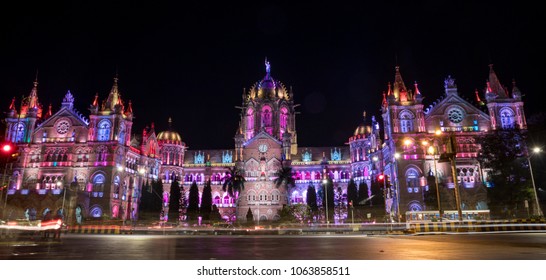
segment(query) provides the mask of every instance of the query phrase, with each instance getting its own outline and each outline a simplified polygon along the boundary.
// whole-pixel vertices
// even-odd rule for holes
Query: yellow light
[[[400,158],[400,153],[395,153],[394,156],[396,159]]]
[[[412,144],[412,140],[408,139],[406,139],[405,138],[404,143],[406,146]]]
[[[434,154],[435,152],[435,151],[434,147],[430,146],[428,149],[428,153],[430,154]]]
[[[442,131],[440,130],[436,130],[435,133],[437,136],[441,135],[442,133]]]
[[[533,150],[534,153],[540,153],[541,152],[541,148],[537,147],[534,147]]]
[[[423,140],[422,143],[422,145],[426,146],[430,145],[429,144],[427,140]]]

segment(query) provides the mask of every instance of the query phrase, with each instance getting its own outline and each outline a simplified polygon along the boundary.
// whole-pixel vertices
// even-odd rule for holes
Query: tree
[[[280,168],[277,170],[275,174],[276,178],[274,181],[276,188],[286,187],[286,197],[287,205],[289,202],[290,191],[295,185],[295,180],[292,175],[292,168],[288,166],[284,166],[283,163]]]
[[[170,221],[174,221],[178,222],[180,219],[180,204],[181,194],[180,185],[178,181],[179,180],[174,179],[172,183],[170,188],[169,205],[169,213],[168,217]]]
[[[358,192],[358,201],[357,205],[365,205],[369,198],[368,191],[368,186],[363,180],[361,183],[360,181]]]
[[[248,223],[252,223],[254,219],[253,218],[253,214],[249,206],[246,216],[246,220]]]
[[[224,182],[222,186],[222,190],[226,193],[226,190],[231,197],[235,197],[236,194],[239,193],[244,190],[244,184],[246,181],[243,175],[243,171],[234,166],[235,167],[227,168],[226,176],[224,180]]]
[[[495,130],[490,133],[479,138],[479,143],[481,147],[478,156],[478,160],[485,171],[487,171],[487,176],[485,179],[489,185],[487,192],[492,215],[500,215],[506,218],[510,218],[515,216],[523,209],[524,201],[532,199],[533,191],[530,176],[530,171],[526,157],[526,151],[521,147],[525,147],[524,141],[525,137],[518,129],[508,131],[504,130]]]
[[[179,220],[181,221],[186,220],[187,216],[187,208],[188,200],[187,202],[186,192],[183,185],[181,185],[180,188],[179,210]]]
[[[195,181],[191,184],[189,192],[189,199],[187,211],[188,219],[191,220],[197,220],[197,219],[199,212],[199,192],[198,187]]]
[[[331,178],[328,178],[326,183],[321,185],[323,190],[322,191],[322,205],[325,209],[325,211],[328,210],[328,220],[332,219],[335,209],[334,210],[335,205],[334,201],[335,195],[333,186],[333,182]],[[328,205],[327,207],[326,209],[326,205]]]
[[[436,188],[436,183],[435,178],[433,175],[429,174],[427,177],[428,190],[424,192],[424,203],[426,207],[426,210],[438,210],[438,204]]]
[[[356,184],[354,180],[354,179],[351,178],[348,184],[347,189],[347,201],[352,203],[353,206],[358,200],[358,192]]]
[[[310,208],[311,212],[312,212],[314,216],[318,210],[317,201],[317,194],[315,188],[311,183],[308,187],[307,191],[307,195],[306,200],[307,204]]]
[[[204,184],[201,200],[201,205],[200,212],[203,219],[204,220],[210,220],[210,217],[212,209],[212,196],[211,183],[210,179]]]

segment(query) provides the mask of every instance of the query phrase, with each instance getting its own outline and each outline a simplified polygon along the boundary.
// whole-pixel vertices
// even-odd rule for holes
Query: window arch
[[[512,109],[505,107],[500,110],[501,127],[504,129],[511,129],[515,128],[515,115]]]
[[[270,106],[268,105],[266,105],[262,107],[261,120],[262,127],[264,127],[266,131],[270,134],[272,133],[272,110]]]
[[[21,122],[20,122],[14,125],[14,133],[13,142],[18,143],[20,143],[24,141],[25,128],[25,124]]]
[[[110,138],[111,124],[109,120],[101,120],[98,125],[97,136],[97,140],[100,141],[108,141]]]
[[[414,130],[414,121],[415,117],[413,113],[411,112],[406,110],[406,111],[401,112],[399,116],[400,122],[400,130],[402,133],[406,133],[413,132]]]
[[[418,171],[414,168],[409,168],[406,172],[405,176],[406,178],[406,184],[408,192],[410,193],[415,192],[413,193],[418,193],[420,184],[419,183],[419,171]]]
[[[104,191],[105,177],[103,174],[96,174],[93,179],[93,192],[102,192]]]

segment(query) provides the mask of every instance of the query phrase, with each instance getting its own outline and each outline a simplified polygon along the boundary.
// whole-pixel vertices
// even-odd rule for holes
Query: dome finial
[[[172,127],[172,119],[170,116],[168,120],[168,126],[170,130]]]

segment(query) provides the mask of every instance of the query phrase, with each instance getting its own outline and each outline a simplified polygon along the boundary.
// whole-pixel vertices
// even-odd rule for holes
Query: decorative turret
[[[67,109],[72,110],[73,106],[74,98],[69,89],[63,99],[62,104],[62,108],[69,108]]]
[[[512,98],[516,99],[517,100],[521,100],[522,95],[519,89],[516,85],[516,83],[514,79],[512,82]]]
[[[448,77],[444,80],[444,84],[445,92],[446,96],[454,95],[458,95],[457,84],[456,86],[455,79],[450,76],[452,75],[448,75]]]

